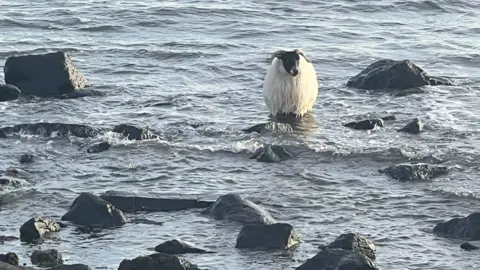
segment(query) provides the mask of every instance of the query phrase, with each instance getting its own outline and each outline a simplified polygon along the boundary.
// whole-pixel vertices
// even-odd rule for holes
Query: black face
[[[300,58],[299,54],[295,51],[290,51],[292,52],[284,52],[279,58],[282,60],[285,70],[294,77],[298,75],[298,69]]]

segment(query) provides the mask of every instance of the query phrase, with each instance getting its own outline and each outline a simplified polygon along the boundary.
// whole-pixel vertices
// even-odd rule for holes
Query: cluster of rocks
[[[36,250],[31,253],[30,258],[30,262],[35,266],[48,270],[88,270],[92,269],[87,265],[81,264],[64,264],[64,260],[62,254],[58,250],[54,249],[48,249],[44,250]],[[11,252],[4,254],[0,254],[0,269],[5,270],[34,270],[35,268],[23,266],[19,265],[19,258],[17,254]]]

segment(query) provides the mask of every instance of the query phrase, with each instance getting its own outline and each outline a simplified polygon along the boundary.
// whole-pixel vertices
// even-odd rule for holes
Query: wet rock
[[[35,265],[41,267],[51,267],[63,264],[63,256],[57,251],[59,250],[52,249],[48,249],[46,250],[37,250],[32,253],[30,258],[33,265]]]
[[[326,247],[332,249],[338,249],[336,248],[347,250],[355,251],[360,253],[366,256],[372,260],[376,260],[376,246],[369,240],[361,235],[357,233],[345,233],[336,238],[336,239]]]
[[[86,97],[95,96],[106,96],[106,93],[100,91],[94,90],[90,90],[86,89],[78,90],[77,89],[73,91],[59,96],[59,98],[66,99],[70,99]]]
[[[0,262],[4,262],[11,265],[18,266],[19,264],[19,258],[16,253],[10,252],[9,252],[5,254],[0,254]],[[2,269],[1,267],[0,265],[0,269]]]
[[[100,196],[100,198],[109,202],[117,208],[124,212],[135,212],[139,211],[154,212],[164,212],[185,210],[189,209],[206,208],[213,204],[213,202],[197,200],[195,199],[184,199],[180,198],[176,199],[152,198],[138,196],[122,192],[112,191],[108,191]]]
[[[50,137],[54,134],[59,137],[64,137],[70,135],[83,138],[94,137],[101,134],[103,132],[99,129],[88,126],[79,124],[52,123],[47,123],[43,122],[41,123],[33,123],[21,124],[10,127],[5,127],[0,129],[0,134],[10,135],[16,133],[25,133],[33,135],[38,135],[46,137]]]
[[[293,158],[293,154],[286,150],[284,147],[275,145],[266,145],[263,147],[261,147],[255,151],[253,155],[249,158],[251,159],[255,159],[260,162],[272,163],[276,163],[284,161]]]
[[[151,131],[141,128],[126,124],[121,124],[119,125],[118,125],[113,128],[113,132],[120,133],[125,137],[129,139],[130,140],[138,140],[157,139],[158,135],[153,134]]]
[[[210,251],[200,248],[194,246],[188,243],[175,239],[167,241],[166,241],[160,244],[155,247],[155,251],[158,252],[168,254],[180,254],[195,253],[199,254],[210,253],[215,253],[211,251]]]
[[[186,260],[175,255],[160,253],[156,253],[146,256],[141,256],[136,258],[132,260],[124,259],[120,264],[118,270],[160,270],[158,269],[167,270],[200,270],[197,265],[195,265]]]
[[[134,218],[136,219],[131,219],[128,221],[129,223],[138,224],[155,225],[159,226],[163,225],[163,222],[155,221],[144,218]]]
[[[69,211],[64,215],[62,216],[61,220],[66,221],[70,221],[78,225],[93,228],[104,228],[120,226],[126,224],[126,219],[122,211],[103,199],[90,193],[82,192],[75,200],[70,207]]]
[[[328,248],[321,251],[316,255],[308,260],[303,264],[295,269],[298,270],[319,270],[317,269],[326,270],[379,270],[378,266],[366,256],[360,253],[354,251],[342,249],[328,249]]]
[[[15,236],[0,236],[0,244],[3,244],[4,242],[11,241],[19,240],[19,238]]]
[[[0,270],[38,270],[30,267],[19,266],[13,265],[0,261]]]
[[[379,127],[384,127],[384,120],[379,118],[380,119],[368,119],[360,121],[355,121],[344,124],[343,125],[343,126],[358,130],[372,130],[378,126]]]
[[[293,129],[291,125],[285,123],[269,122],[270,123],[266,123],[258,124],[252,127],[243,130],[244,132],[249,133],[255,132],[260,134],[261,133],[272,132],[276,132],[289,133],[293,132]]]
[[[232,193],[220,196],[215,203],[202,212],[202,213],[213,217],[218,220],[228,220],[241,223],[245,225],[250,224],[273,224],[277,222],[266,210],[254,203],[241,197],[240,195]]]
[[[473,241],[480,240],[480,212],[476,212],[462,218],[455,218],[448,221],[437,224],[433,229],[433,233],[445,237],[455,239],[467,239]]]
[[[91,269],[88,265],[80,264],[74,264],[68,265],[62,264],[64,265],[60,265],[49,268],[46,270],[91,270]]]
[[[13,177],[5,176],[0,176],[0,190],[2,190],[9,187],[17,188],[20,187],[22,182],[20,180]]]
[[[475,246],[468,242],[466,242],[462,244],[461,245],[460,247],[465,250],[470,251],[479,249],[479,248]]]
[[[19,158],[19,162],[22,164],[32,163],[34,159],[34,156],[30,154],[24,154]]]
[[[88,85],[88,81],[75,67],[70,57],[66,52],[60,52],[32,55],[12,56],[7,59],[4,66],[5,82],[16,86],[20,89],[23,95],[29,95],[45,97],[50,96],[56,96],[72,92],[76,89],[82,89]]]
[[[243,228],[237,237],[235,248],[252,248],[275,249],[288,249],[300,243],[300,237],[294,230],[292,225],[284,223],[277,223],[273,224],[250,224],[243,227]]]
[[[392,89],[400,90],[429,85],[453,85],[449,80],[437,77],[430,76],[422,69],[409,60],[405,60],[397,61],[389,59],[384,59],[373,63],[366,68],[347,82],[347,87],[351,87],[361,89],[377,90]]]
[[[424,123],[418,118],[415,119],[402,128],[397,131],[399,132],[403,132],[413,134],[418,134],[423,131],[424,127]]]
[[[423,181],[430,180],[448,173],[448,168],[443,166],[439,166],[423,163],[409,164],[405,163],[391,166],[384,169],[379,169],[378,172],[383,173],[389,176],[394,179],[402,181]]]
[[[14,100],[20,97],[21,95],[21,91],[16,86],[8,84],[0,84],[0,102]]]
[[[20,240],[23,242],[35,242],[42,238],[43,235],[49,233],[56,232],[60,231],[60,226],[55,222],[51,220],[45,219],[41,217],[33,217],[23,224],[20,228]]]
[[[102,143],[97,143],[88,147],[86,151],[88,153],[99,153],[105,151],[107,151],[111,146],[111,144],[107,142],[100,142]]]
[[[395,120],[397,119],[395,115],[388,115],[381,118],[383,121],[390,121]]]

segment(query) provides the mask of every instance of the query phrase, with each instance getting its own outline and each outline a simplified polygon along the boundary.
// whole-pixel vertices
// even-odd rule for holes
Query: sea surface
[[[387,0],[375,1],[346,0],[328,1],[162,1],[146,0],[117,1],[1,0],[0,5],[0,66],[10,55],[62,51],[68,52],[79,70],[89,79],[93,89],[104,92],[107,96],[72,99],[25,98],[0,104],[0,126],[39,122],[77,123],[106,128],[123,123],[154,129],[162,136],[159,140],[127,141],[112,133],[96,138],[48,138],[26,134],[0,140],[0,169],[17,168],[27,173],[23,187],[1,191],[0,235],[19,236],[19,227],[35,214],[59,220],[80,192],[99,194],[108,190],[130,191],[149,196],[197,198],[212,200],[230,192],[236,192],[268,209],[276,219],[292,224],[300,234],[302,243],[296,250],[267,252],[234,249],[240,225],[211,219],[194,210],[169,213],[127,214],[127,219],[143,218],[164,223],[159,225],[129,223],[121,228],[92,233],[82,233],[70,227],[48,239],[40,246],[21,244],[19,240],[0,243],[0,252],[16,251],[22,262],[31,265],[29,257],[34,249],[56,248],[62,253],[66,263],[85,263],[96,269],[117,269],[121,260],[153,253],[152,248],[163,241],[178,238],[218,252],[184,257],[204,269],[219,270],[294,269],[316,254],[320,245],[329,243],[343,232],[359,232],[377,244],[377,263],[381,269],[397,270],[458,269],[480,269],[479,252],[465,252],[458,247],[465,241],[436,237],[431,230],[437,223],[472,213],[480,207],[480,95],[480,3],[472,0],[404,1]],[[318,74],[319,94],[314,110],[293,134],[245,134],[242,129],[270,120],[262,95],[262,84],[270,53],[283,48],[301,48],[312,61]],[[450,78],[456,86],[422,87],[423,93],[395,95],[346,88],[346,81],[373,62],[382,58],[411,59],[430,74]],[[449,175],[425,182],[399,182],[376,171],[393,164],[411,161],[440,163],[451,168]],[[262,163],[248,157],[264,143],[291,145],[300,153],[295,159],[276,164]],[[399,119],[387,123],[384,128],[368,131],[351,130],[341,124],[374,115],[394,114]],[[425,120],[427,130],[419,135],[397,133],[398,129],[416,117]],[[96,154],[86,154],[82,146],[102,139],[114,144],[110,150]],[[17,159],[27,152],[36,156],[33,164],[21,165]]]

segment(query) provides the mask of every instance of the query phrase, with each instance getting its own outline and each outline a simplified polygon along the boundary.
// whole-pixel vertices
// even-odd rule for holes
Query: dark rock
[[[395,120],[397,119],[395,115],[388,115],[381,118],[383,121],[390,121]]]
[[[73,91],[59,96],[59,98],[66,99],[70,99],[86,97],[95,96],[106,96],[106,93],[100,91],[94,90],[89,90],[85,89],[79,90],[77,89]]]
[[[347,83],[347,87],[352,87],[362,89],[378,90],[391,89],[397,89],[401,90],[428,85],[453,85],[449,80],[437,77],[431,77],[422,69],[409,60],[396,61],[389,59],[382,59],[370,65],[358,74],[350,79]]]
[[[125,137],[126,137],[130,140],[138,140],[157,139],[158,135],[153,134],[151,131],[141,128],[126,124],[121,124],[119,125],[118,125],[113,128],[113,132],[120,133]]]
[[[78,225],[94,228],[104,228],[120,226],[126,224],[126,219],[121,210],[117,209],[110,203],[90,193],[82,192],[75,200],[70,207],[69,211],[64,215],[62,216],[61,220],[66,221],[70,221]]]
[[[7,263],[11,265],[18,266],[19,264],[19,258],[16,253],[10,252],[9,252],[5,254],[0,254],[0,261],[3,262]],[[0,269],[2,269],[1,266]]]
[[[0,236],[0,244],[4,244],[2,243],[9,241],[19,240],[19,238],[15,236]]]
[[[20,97],[21,95],[21,91],[16,86],[8,84],[0,84],[0,102],[14,100]]]
[[[293,132],[293,129],[291,125],[283,123],[271,122],[267,123],[258,124],[252,127],[243,130],[244,132],[249,133],[255,132],[257,133],[276,132],[289,133]]]
[[[134,218],[136,219],[131,219],[130,218],[129,223],[138,224],[155,225],[159,226],[163,225],[163,222],[155,221],[144,218]]]
[[[63,256],[57,251],[59,250],[52,249],[49,249],[45,250],[37,250],[32,253],[30,258],[33,265],[36,265],[40,267],[51,267],[61,265],[63,264]]]
[[[196,253],[200,254],[209,253],[215,253],[201,248],[198,248],[192,245],[176,239],[172,240],[166,241],[160,244],[155,247],[155,251],[158,252],[168,254],[179,254]]]
[[[336,238],[336,239],[326,247],[332,249],[338,249],[336,248],[355,251],[360,253],[366,256],[372,260],[376,260],[376,246],[369,240],[361,235],[357,233],[345,233]]]
[[[99,153],[105,151],[107,151],[111,146],[111,144],[107,142],[100,142],[102,143],[97,143],[88,147],[86,151],[88,153]]]
[[[300,243],[300,237],[294,230],[292,225],[284,223],[277,223],[273,224],[250,224],[243,227],[243,228],[237,237],[235,248],[253,248],[276,249],[288,249]]]
[[[405,163],[391,166],[384,169],[379,169],[378,172],[383,173],[395,179],[402,181],[423,181],[430,180],[448,173],[448,168],[443,166],[437,166],[423,163],[409,164]]]
[[[382,119],[366,119],[368,120],[364,120],[355,122],[350,122],[343,125],[343,126],[358,130],[371,130],[377,127],[384,127],[384,120]]]
[[[398,130],[398,132],[402,132],[414,134],[418,134],[423,131],[424,127],[424,123],[418,118],[415,119],[402,128]]]
[[[23,224],[20,228],[20,240],[23,242],[35,242],[42,238],[43,235],[49,233],[56,232],[60,231],[60,226],[55,222],[51,220],[40,218],[42,217],[33,217]]]
[[[308,260],[303,264],[295,269],[298,270],[364,270],[379,270],[378,266],[366,256],[357,252],[343,249],[328,249],[328,248],[321,251],[316,255]]]
[[[175,255],[160,253],[156,253],[146,256],[141,256],[136,258],[132,260],[125,259],[119,264],[118,270],[182,270],[200,270],[197,265],[192,264],[186,260]]]
[[[461,245],[460,247],[465,250],[470,251],[479,249],[479,248],[475,246],[468,242],[466,242],[462,244]]]
[[[54,123],[43,123],[33,123],[21,124],[10,127],[5,127],[0,129],[0,133],[7,135],[11,134],[24,132],[33,135],[38,135],[46,137],[50,137],[54,133],[60,137],[64,137],[70,135],[83,138],[94,137],[102,133],[103,132],[99,129],[84,125],[76,124]]]
[[[30,154],[25,154],[23,155],[19,158],[19,162],[22,164],[32,163],[34,159],[34,156]]]
[[[37,270],[35,269],[30,267],[26,267],[13,265],[0,261],[0,270]]]
[[[13,177],[5,176],[0,176],[0,190],[2,190],[9,187],[17,188],[21,186],[21,182],[20,180]]]
[[[31,95],[44,97],[51,96],[56,96],[72,92],[76,89],[80,89],[86,87],[88,83],[87,79],[76,69],[69,55],[63,52],[55,52],[46,54],[15,56],[12,56],[7,59],[4,66],[5,82],[16,86],[20,89],[23,95]]]
[[[281,162],[289,159],[293,158],[293,154],[286,150],[284,147],[275,145],[267,145],[263,147],[261,147],[254,152],[254,154],[249,158],[251,159],[255,159],[260,162],[275,163]]]
[[[433,233],[445,237],[455,239],[467,239],[473,241],[480,240],[480,212],[476,212],[471,214],[466,217],[460,218],[455,218],[448,221],[437,224],[433,229]]]
[[[205,201],[201,201],[194,199],[182,199],[180,198],[176,199],[154,198],[142,197],[131,194],[113,191],[108,191],[100,196],[100,198],[109,202],[117,208],[124,212],[135,212],[139,211],[154,212],[164,212],[185,210],[189,209],[204,208],[208,207],[213,204],[213,202]]]
[[[228,220],[238,222],[244,224],[272,224],[277,222],[266,210],[254,203],[241,197],[239,194],[230,193],[229,194],[221,196],[217,199],[217,201],[201,213],[204,214],[209,215],[218,220]]]
[[[80,264],[73,264],[71,265],[61,265],[52,267],[47,269],[48,270],[91,270],[91,269],[88,265]]]

